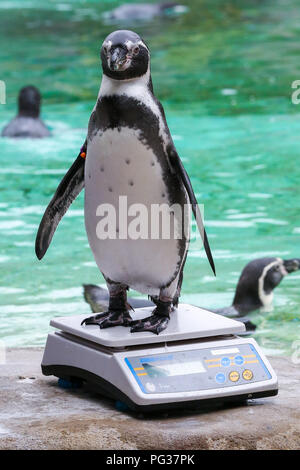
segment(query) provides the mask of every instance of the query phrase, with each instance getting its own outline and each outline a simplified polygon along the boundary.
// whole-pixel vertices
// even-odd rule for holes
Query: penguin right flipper
[[[46,252],[50,244],[58,224],[74,200],[80,193],[84,186],[84,175],[85,159],[82,155],[86,153],[87,140],[85,142],[78,156],[60,183],[42,218],[36,238],[35,249],[36,255],[38,259],[42,259]]]
[[[216,275],[214,262],[210,247],[205,229],[203,223],[202,218],[197,201],[190,179],[175,148],[173,144],[170,144],[167,149],[168,159],[172,170],[176,172],[177,175],[181,180],[188,194],[190,202],[192,206],[193,213],[197,223],[198,229],[200,233],[204,246],[206,254],[213,272]]]

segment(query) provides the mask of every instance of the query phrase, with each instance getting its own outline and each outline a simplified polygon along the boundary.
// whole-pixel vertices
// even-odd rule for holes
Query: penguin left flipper
[[[199,208],[195,194],[193,190],[191,182],[189,177],[177,152],[172,142],[167,148],[167,152],[169,164],[173,173],[176,172],[177,175],[181,180],[188,194],[194,216],[196,220],[199,231],[203,242],[206,254],[213,272],[216,275],[215,267],[213,258],[207,236],[203,223],[202,217]]]
[[[38,231],[35,244],[35,251],[39,260],[43,258],[50,244],[58,224],[74,200],[80,193],[84,186],[84,175],[85,159],[83,156],[86,152],[87,142],[86,140],[78,156],[60,183],[42,218]]]

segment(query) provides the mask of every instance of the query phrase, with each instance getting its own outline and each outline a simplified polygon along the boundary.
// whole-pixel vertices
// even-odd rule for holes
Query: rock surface
[[[0,449],[164,449],[300,449],[300,422],[299,365],[295,365],[287,358],[271,358],[271,362],[279,377],[280,392],[277,397],[249,401],[248,405],[227,407],[185,412],[173,412],[148,416],[137,415],[117,411],[112,402],[83,389],[75,390],[65,390],[58,387],[56,378],[42,376],[40,368],[42,349],[8,349],[6,364],[0,366]]]

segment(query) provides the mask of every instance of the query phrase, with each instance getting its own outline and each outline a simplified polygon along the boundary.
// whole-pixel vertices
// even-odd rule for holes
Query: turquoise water
[[[75,201],[60,225],[46,257],[40,262],[35,259],[34,244],[36,230],[46,205],[84,140],[88,120],[100,83],[99,47],[106,34],[118,27],[132,28],[143,35],[152,50],[152,67],[155,92],[164,105],[169,125],[179,152],[191,177],[199,201],[205,205],[205,220],[217,268],[217,278],[213,278],[198,241],[192,244],[185,271],[182,300],[207,307],[222,307],[230,304],[240,272],[248,261],[263,256],[300,257],[299,184],[300,108],[291,103],[291,82],[299,78],[300,16],[296,1],[259,2],[247,1],[186,1],[190,11],[176,18],[159,19],[143,24],[106,25],[100,15],[122,2],[113,1],[49,1],[42,4],[36,0],[0,1],[0,79],[5,80],[7,88],[7,105],[0,105],[0,128],[14,115],[18,89],[25,84],[34,84],[40,88],[44,96],[43,117],[53,132],[53,138],[38,141],[1,139],[0,195],[0,266],[1,270],[0,299],[1,337],[8,346],[40,345],[44,344],[50,318],[54,316],[90,312],[82,297],[82,283],[103,283],[89,248],[83,222],[83,194]],[[275,291],[274,310],[268,313],[256,312],[252,316],[258,325],[256,337],[268,352],[291,355],[293,341],[299,338],[300,272],[287,277]]]

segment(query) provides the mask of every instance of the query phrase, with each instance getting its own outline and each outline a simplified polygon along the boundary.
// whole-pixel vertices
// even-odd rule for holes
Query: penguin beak
[[[294,258],[296,259],[285,260],[284,259],[283,264],[285,268],[288,273],[291,273],[300,269],[300,259],[298,258]]]
[[[120,71],[123,69],[122,68],[126,62],[127,61],[126,52],[123,48],[119,47],[116,47],[118,48],[115,48],[111,56],[110,61],[110,66],[111,70],[116,71]]]

